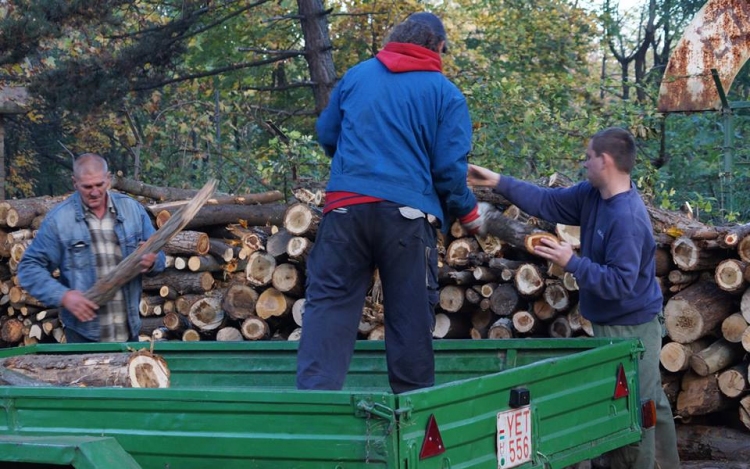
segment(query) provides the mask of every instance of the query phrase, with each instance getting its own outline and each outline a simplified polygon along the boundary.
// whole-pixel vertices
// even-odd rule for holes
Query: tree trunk
[[[332,54],[332,46],[328,31],[328,19],[323,0],[298,0],[298,6],[305,45],[305,56],[313,85],[313,93],[315,100],[315,109],[317,115],[327,106],[330,95],[336,80],[336,76]]]

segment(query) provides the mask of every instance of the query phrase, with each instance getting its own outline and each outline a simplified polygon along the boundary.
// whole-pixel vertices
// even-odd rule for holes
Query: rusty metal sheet
[[[735,77],[750,56],[750,0],[709,0],[695,16],[670,56],[659,93],[658,110],[663,112],[721,110],[721,100],[711,73],[712,68],[717,70],[724,91],[728,92]]]

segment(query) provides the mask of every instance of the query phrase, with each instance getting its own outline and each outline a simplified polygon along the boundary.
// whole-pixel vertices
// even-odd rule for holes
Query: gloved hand
[[[459,221],[464,229],[468,232],[469,235],[480,235],[482,236],[486,234],[485,221],[485,216],[479,205],[476,205],[469,213],[459,218]]]

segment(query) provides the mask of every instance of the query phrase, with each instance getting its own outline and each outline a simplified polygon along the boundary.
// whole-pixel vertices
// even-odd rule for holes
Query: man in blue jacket
[[[74,160],[73,181],[76,192],[51,210],[46,216],[36,236],[19,263],[18,274],[21,286],[46,305],[61,308],[60,317],[64,327],[66,342],[110,342],[137,341],[141,323],[139,308],[141,293],[140,275],[123,286],[108,303],[100,306],[86,298],[83,293],[95,284],[96,280],[107,275],[125,258],[133,252],[156,231],[143,206],[128,196],[110,191],[111,177],[105,160],[99,155],[87,153]],[[161,252],[144,254],[140,261],[141,273],[159,273],[165,268],[165,255]],[[59,268],[59,276],[52,275]]]
[[[581,232],[580,256],[575,254],[568,243],[556,243],[545,239],[535,249],[536,254],[555,263],[574,275],[579,287],[579,304],[582,315],[592,322],[595,337],[639,337],[646,349],[639,363],[640,398],[654,400],[657,412],[657,426],[644,430],[641,442],[615,451],[612,455],[612,469],[653,469],[656,461],[661,469],[680,469],[675,430],[670,406],[661,385],[659,362],[663,329],[660,319],[664,299],[655,276],[655,244],[652,225],[644,203],[631,180],[630,174],[635,164],[636,149],[634,139],[628,131],[620,128],[608,128],[595,134],[588,144],[584,165],[588,180],[567,188],[553,189],[541,187],[473,165],[469,167],[468,181],[470,185],[491,187],[525,212],[551,222],[580,226]]]
[[[390,386],[397,393],[434,385],[432,334],[435,319],[434,308],[438,300],[436,234],[430,220],[447,228],[449,215],[458,218],[472,235],[480,231],[482,220],[475,197],[466,184],[467,156],[471,147],[472,128],[466,101],[461,92],[442,74],[441,52],[446,52],[446,32],[440,19],[429,12],[414,13],[392,29],[381,52],[349,70],[334,88],[328,105],[319,118],[316,126],[319,142],[332,159],[323,217],[307,266],[306,302],[298,358],[297,383],[298,389],[341,389],[350,364],[366,294],[377,267],[383,288],[386,354]]]

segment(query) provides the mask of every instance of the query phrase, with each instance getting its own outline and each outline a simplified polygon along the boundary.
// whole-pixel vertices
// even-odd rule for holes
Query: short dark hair
[[[435,52],[447,52],[447,48],[444,44],[442,51],[438,47],[440,43],[447,41],[445,30],[439,18],[433,14],[425,12],[421,12],[412,14],[404,21],[393,28],[384,41],[385,44],[392,42],[407,43],[414,44],[426,48]]]
[[[608,153],[613,159],[617,168],[621,171],[626,172],[630,174],[635,164],[636,154],[636,146],[634,138],[630,132],[625,129],[618,127],[611,127],[595,133],[591,140],[591,146],[596,156],[600,156],[604,153]]]

